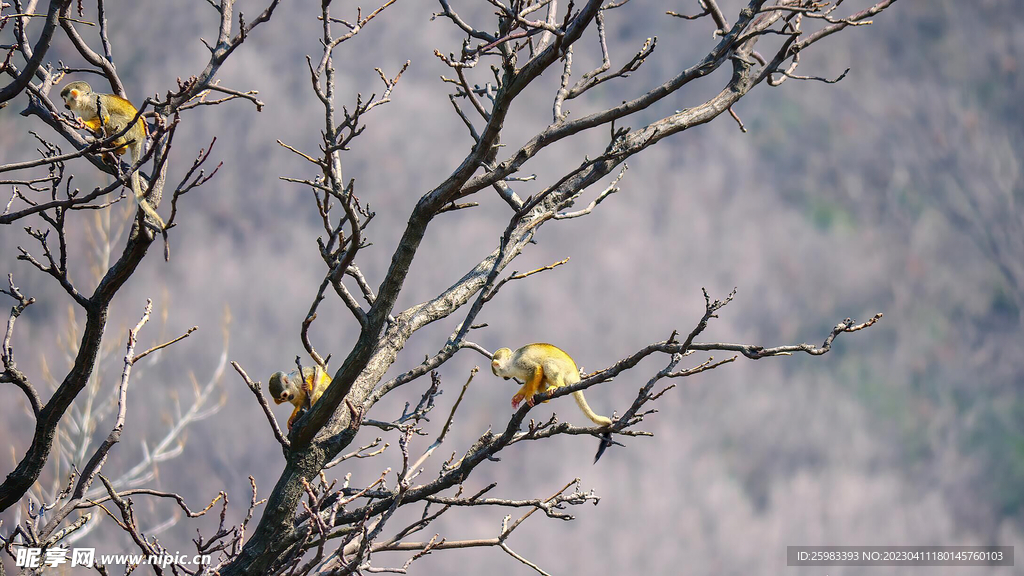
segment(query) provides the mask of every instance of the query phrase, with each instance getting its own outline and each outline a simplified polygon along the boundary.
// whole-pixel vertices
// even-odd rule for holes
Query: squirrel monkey
[[[87,82],[76,81],[68,84],[61,90],[61,96],[65,103],[65,107],[75,113],[89,130],[103,137],[108,137],[121,132],[138,113],[137,109],[127,100],[117,95],[95,93]],[[113,145],[119,147],[114,151],[118,155],[122,155],[130,150],[132,165],[143,156],[143,145],[147,135],[146,123],[140,118],[125,134],[114,141]],[[130,176],[132,190],[137,203],[162,231],[166,228],[164,221],[144,197],[138,172],[136,169]],[[100,108],[104,114],[101,122],[99,115]]]
[[[303,367],[303,377],[300,381],[298,370],[294,370],[287,374],[279,371],[274,373],[269,379],[269,391],[275,403],[279,404],[290,402],[295,408],[287,422],[287,426],[290,431],[294,421],[298,418],[308,399],[310,408],[316,403],[331,382],[331,378],[320,367]]]
[[[571,357],[564,351],[550,344],[542,343],[534,343],[522,347],[514,351],[508,348],[501,348],[493,353],[491,367],[494,374],[507,380],[513,378],[523,381],[523,385],[513,397],[511,403],[514,409],[525,399],[529,407],[535,406],[533,396],[538,393],[578,383],[580,379],[579,369]],[[589,406],[582,391],[576,391],[572,394],[582,412],[593,422],[599,426],[607,427],[612,424],[612,419],[596,414]],[[600,446],[595,459],[595,464],[606,448],[612,444],[610,433],[606,432],[602,437]]]

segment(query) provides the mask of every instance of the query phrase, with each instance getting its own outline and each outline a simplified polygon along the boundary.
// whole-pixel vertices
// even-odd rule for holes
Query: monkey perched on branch
[[[75,113],[89,130],[102,137],[110,137],[124,130],[139,112],[128,100],[113,94],[102,94],[94,92],[88,82],[76,81],[68,84],[61,90],[61,96],[65,103],[65,107]],[[130,151],[133,166],[142,156],[147,130],[145,122],[140,118],[125,134],[114,140],[113,145],[118,147],[114,152],[121,156],[126,151]],[[134,197],[138,205],[155,224],[162,233],[166,227],[164,221],[144,197],[137,168],[130,174],[130,182]]]
[[[580,381],[579,369],[572,358],[564,351],[550,344],[534,343],[522,347],[513,352],[510,348],[501,348],[493,353],[491,366],[494,374],[505,379],[515,378],[524,384],[511,400],[512,407],[516,409],[525,398],[528,406],[534,406],[533,395],[561,387],[575,384]],[[582,412],[593,422],[599,426],[606,427],[612,425],[612,420],[593,411],[587,402],[582,391],[578,390],[572,394]],[[606,448],[612,444],[610,433],[605,432],[602,436],[600,445],[594,460],[595,464]]]
[[[289,430],[304,408],[311,408],[331,383],[331,379],[320,367],[303,367],[303,378],[299,379],[299,374],[297,369],[287,374],[283,372],[275,372],[269,379],[269,391],[271,396],[276,404],[289,402],[295,407],[286,424]],[[309,406],[305,405],[308,398]]]

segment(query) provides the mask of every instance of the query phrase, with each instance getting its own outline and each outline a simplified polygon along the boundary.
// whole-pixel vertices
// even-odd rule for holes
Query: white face
[[[83,93],[80,90],[72,89],[64,97],[66,109],[77,111],[80,106]]]
[[[277,404],[280,404],[286,402],[290,402],[293,397],[293,393],[292,392],[293,388],[290,383],[290,378],[286,375],[282,375],[281,380],[283,387],[282,392],[274,399]]]
[[[492,373],[496,376],[502,377],[506,380],[508,380],[509,376],[504,376],[498,372],[503,370],[508,363],[511,353],[510,349],[499,349],[492,357],[491,368],[492,366]]]

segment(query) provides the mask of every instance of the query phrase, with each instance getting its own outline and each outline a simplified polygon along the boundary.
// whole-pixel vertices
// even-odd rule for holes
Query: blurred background
[[[513,268],[525,271],[571,256],[568,265],[506,286],[477,319],[490,325],[473,336],[488,349],[545,340],[563,348],[592,372],[676,331],[689,332],[703,314],[702,286],[716,299],[739,291],[698,340],[772,345],[821,342],[839,320],[886,314],[870,331],[841,335],[828,355],[744,360],[678,382],[643,425],[654,438],[628,438],[591,466],[596,440],[579,436],[513,446],[477,469],[466,485],[469,493],[498,481],[493,497],[547,498],[575,477],[602,498],[598,506],[577,507],[569,523],[534,515],[512,535],[508,545],[550,573],[876,575],[906,573],[895,567],[786,568],[786,545],[1012,545],[1024,556],[1024,178],[1022,174],[1024,25],[1016,0],[899,2],[867,25],[836,34],[804,53],[798,73],[834,77],[852,68],[838,85],[789,80],[779,87],[758,86],[735,107],[749,133],[726,116],[663,142],[630,161],[622,189],[586,218],[547,224]],[[142,333],[142,349],[199,325],[199,331],[140,366],[133,376],[125,433],[103,470],[109,477],[125,473],[159,442],[193,395],[192,377],[205,386],[221,359],[225,308],[230,310],[228,359],[238,361],[255,380],[295,365],[301,321],[325,272],[315,244],[321,226],[310,191],[277,178],[315,176],[307,164],[275,141],[315,152],[324,120],[303,58],[321,54],[316,7],[289,3],[253,34],[220,71],[223,86],[258,90],[263,112],[242,101],[197,109],[182,117],[170,180],[175,182],[216,135],[212,161],[225,163],[213,181],[182,199],[169,264],[152,253],[114,301],[99,403],[112,402],[127,331],[153,297],[159,315]],[[433,3],[399,1],[336,52],[340,104],[384,90],[373,68],[392,76],[411,61],[389,104],[374,111],[344,162],[358,195],[376,214],[357,262],[374,287],[379,284],[414,202],[454,169],[472,145],[439,77],[450,72],[432,53],[458,52],[463,37],[448,21],[430,19]],[[229,521],[239,522],[250,497],[249,475],[267,496],[283,467],[281,452],[251,394],[229,367],[205,406],[224,402],[223,410],[186,428],[182,454],[159,465],[150,486],[182,494],[195,510],[224,489],[230,495]],[[197,37],[216,38],[216,14],[205,2],[147,2],[144,10],[124,0],[107,4],[118,71],[133,99],[164,92],[205,65],[207,53]],[[608,13],[608,43],[617,69],[652,35],[659,41],[651,60],[628,79],[606,83],[569,107],[574,118],[632,97],[694,63],[713,46],[712,22],[671,19],[663,10],[697,13],[696,3],[637,3]],[[56,283],[16,258],[18,245],[39,252],[19,225],[0,228],[0,270],[37,301],[18,322],[14,345],[19,365],[41,389],[64,376],[82,317]],[[478,208],[442,215],[431,226],[398,304],[399,311],[443,291],[495,247],[509,215],[507,205],[486,191]],[[454,452],[461,454],[489,426],[504,427],[514,386],[491,376],[481,355],[465,350],[440,370],[445,390],[431,424],[439,429],[473,366],[480,366],[451,435],[425,474]],[[72,224],[73,278],[89,293],[104,253],[102,229],[118,235],[128,227],[125,202],[101,214],[77,213]],[[498,548],[437,552],[412,564],[411,573],[533,574]],[[0,474],[7,475],[29,446],[33,424],[22,392],[9,385],[0,389]],[[552,70],[516,102],[503,142],[516,147],[548,124],[559,71]],[[606,145],[604,130],[556,146],[525,168],[540,178],[514,187],[523,198]],[[165,546],[187,554],[197,527],[209,536],[215,519],[173,521],[173,507],[139,498],[135,508]],[[32,130],[54,139],[41,122],[19,116],[24,95],[0,112],[0,163],[37,157]],[[667,358],[655,357],[587,393],[598,413],[621,412]],[[317,350],[343,359],[358,332],[346,309],[328,298],[312,331]],[[451,510],[429,529],[449,539],[494,537],[499,531],[503,510]],[[728,81],[725,68],[628,122],[633,128],[709,98]],[[388,376],[402,372],[438,350],[463,315],[457,314],[414,335]],[[127,536],[107,520],[76,544],[106,553],[134,549]],[[401,456],[393,447],[382,456],[332,470],[365,486]],[[374,408],[369,417],[390,421],[429,384],[423,378]],[[575,46],[575,74],[600,63],[593,31]],[[534,417],[585,421],[571,401],[565,399],[536,408]],[[480,27],[491,28],[493,6],[463,0],[453,7]],[[82,163],[70,166],[83,190],[106,182],[97,171]],[[927,568],[928,574],[1014,574],[1009,568]],[[62,36],[46,59],[82,66]],[[335,16],[354,19],[355,3],[335,3]],[[405,555],[378,556],[375,566],[401,566]],[[352,446],[367,444],[381,431],[365,426]],[[264,3],[239,0],[239,11],[255,15]],[[722,0],[730,22],[745,2]],[[433,436],[414,439],[413,452],[427,448]],[[96,430],[94,445],[109,432],[109,420]],[[2,516],[6,534],[16,518],[10,510]],[[848,13],[867,7],[864,1],[843,4]]]

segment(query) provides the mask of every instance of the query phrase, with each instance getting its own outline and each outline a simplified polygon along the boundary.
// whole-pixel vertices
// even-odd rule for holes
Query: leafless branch
[[[12,307],[0,349],[0,362],[3,366],[3,372],[0,376],[0,382],[9,382],[20,388],[25,394],[29,402],[30,407],[34,416],[38,417],[41,407],[41,403],[39,395],[35,388],[24,373],[18,370],[14,357],[12,342],[15,322],[29,305],[35,302],[34,298],[25,297],[14,283],[12,274],[8,274],[8,290],[0,289],[0,293],[6,294],[16,300],[16,304]]]
[[[152,353],[167,347],[186,338],[198,329],[198,326],[193,326],[187,330],[186,333],[162,344],[156,345],[137,355],[132,360],[133,364],[148,355]]]
[[[281,430],[265,397],[263,395],[259,383],[253,382],[240,365],[232,360],[231,365],[239,374],[250,390],[256,397],[258,402],[263,409],[273,430],[275,437],[286,451],[290,446],[290,442],[284,435]]]
[[[492,484],[466,496],[469,477],[509,445],[561,436],[602,436],[603,447],[612,437],[651,435],[637,427],[655,412],[651,405],[674,387],[663,380],[693,376],[745,358],[828,353],[836,336],[874,326],[881,314],[859,325],[849,319],[837,324],[821,344],[769,346],[696,341],[734,294],[714,302],[705,291],[705,311],[684,339],[674,332],[576,383],[537,395],[536,402],[606,383],[657,352],[668,356],[662,369],[647,375],[636,396],[609,426],[573,426],[554,417],[530,420],[528,405],[513,411],[503,429],[481,432],[472,445],[453,448],[448,458],[427,470],[429,458],[448,441],[476,367],[449,409],[439,369],[464,348],[488,357],[491,353],[468,338],[471,331],[485,327],[480,312],[510,280],[523,280],[566,263],[569,258],[523,273],[505,272],[549,224],[590,215],[607,197],[619,191],[627,159],[674,135],[728,114],[745,130],[733,106],[760,83],[775,85],[788,78],[833,81],[795,74],[802,51],[843,28],[865,25],[892,0],[844,18],[835,11],[840,3],[748,0],[730,24],[715,0],[698,0],[701,12],[716,24],[712,42],[704,55],[649,86],[621,85],[632,92],[617,106],[588,100],[589,113],[571,118],[565,104],[606,81],[630,77],[654,53],[656,39],[620,57],[609,35],[612,11],[629,1],[492,0],[494,21],[474,25],[457,14],[446,0],[435,15],[455,27],[459,44],[434,53],[451,71],[442,80],[458,118],[473,138],[471,151],[415,203],[388,266],[372,284],[355,262],[371,242],[373,211],[357,194],[356,179],[345,173],[344,154],[366,129],[369,112],[389,102],[408,64],[391,77],[375,68],[384,89],[338,105],[336,60],[342,44],[380,20],[395,1],[385,0],[366,14],[357,7],[354,17],[340,18],[323,1],[319,12],[322,52],[307,59],[310,88],[323,110],[322,139],[315,153],[277,142],[310,163],[311,172],[281,179],[309,187],[321,230],[317,247],[324,265],[323,279],[298,328],[302,347],[317,366],[326,371],[334,351],[324,349],[314,325],[334,293],[359,327],[330,384],[287,435],[281,430],[259,385],[237,363],[231,363],[258,401],[284,454],[282,473],[253,534],[247,534],[256,507],[263,503],[251,478],[251,500],[244,519],[232,526],[227,521],[227,494],[222,493],[195,513],[174,493],[135,486],[155,476],[155,464],[182,452],[182,430],[223,406],[206,404],[227,365],[227,340],[215,373],[205,387],[191,377],[195,400],[188,409],[178,405],[168,434],[152,448],[143,442],[143,460],[112,481],[99,472],[109,450],[120,438],[131,365],[158,354],[193,331],[135,355],[140,323],[130,334],[114,428],[93,452],[76,485],[54,487],[39,500],[46,503],[19,535],[29,542],[89,530],[89,520],[64,523],[72,510],[102,511],[125,531],[144,553],[162,552],[162,546],[137,521],[131,496],[171,499],[190,519],[216,509],[222,498],[219,524],[211,537],[195,539],[198,552],[221,554],[216,572],[222,575],[403,572],[430,552],[460,547],[495,546],[536,572],[546,572],[507,544],[509,535],[538,509],[550,517],[569,521],[567,509],[598,499],[572,482],[548,498],[502,499]],[[1,73],[16,80],[0,92],[27,93],[26,114],[46,124],[78,150],[68,155],[43,141],[42,158],[0,167],[0,172],[48,168],[49,175],[28,173],[15,179],[0,225],[31,216],[45,223],[25,229],[36,244],[32,253],[21,249],[21,259],[54,278],[87,315],[80,341],[68,356],[74,361],[46,404],[13,363],[14,319],[30,304],[9,279],[9,292],[16,301],[3,339],[3,382],[14,382],[26,395],[38,421],[30,448],[0,488],[0,511],[23,497],[37,479],[56,436],[57,452],[84,455],[97,417],[113,409],[94,405],[101,346],[111,299],[138,267],[153,238],[143,217],[135,220],[120,258],[99,257],[94,290],[89,294],[69,258],[66,215],[107,206],[127,175],[145,168],[145,185],[155,206],[167,189],[174,133],[182,112],[244,98],[262,109],[256,91],[221,87],[216,73],[255,28],[270,19],[280,0],[264,0],[255,19],[247,22],[232,0],[207,1],[217,11],[218,31],[204,69],[138,108],[154,133],[145,155],[128,166],[103,164],[116,136],[92,141],[78,132],[73,118],[60,113],[49,94],[72,71],[100,73],[117,95],[126,96],[109,38],[104,0],[97,1],[98,38],[80,35],[69,0],[53,1],[35,51],[25,25],[36,16],[32,7],[15,15],[2,17],[16,26]],[[485,205],[485,200],[468,196],[493,189],[511,210],[490,251],[438,294],[396,310],[429,225],[441,214]],[[440,516],[476,506],[528,508],[516,521],[506,516],[496,538],[449,540],[426,532]],[[522,95],[546,72],[560,72],[552,103],[552,122],[508,147],[505,128],[518,120]],[[384,378],[414,333],[438,321],[450,332],[432,356],[385,382]],[[557,172],[526,165],[553,147],[597,127],[604,147],[556,167]],[[63,163],[80,157],[120,179],[115,186],[83,193],[72,187]],[[215,141],[199,153],[171,194],[169,224],[176,223],[180,197],[209,181],[220,167],[203,172]],[[401,461],[366,486],[351,475],[329,480],[324,470],[377,456]],[[87,66],[55,68],[39,64],[58,25]],[[711,97],[666,114],[666,106],[694,81],[721,79]],[[403,388],[409,395],[400,415],[366,417],[385,396]],[[581,39],[589,28],[598,42],[589,47],[598,66],[573,79],[573,61],[586,62]],[[382,429],[382,438],[352,450],[362,423]],[[733,353],[723,359],[707,358],[679,368],[697,350]],[[384,552],[414,553],[388,568],[375,555]],[[582,210],[578,203],[589,188],[614,179]],[[422,514],[411,520],[398,513],[402,507],[421,504]],[[430,384],[417,393],[404,386],[430,373]],[[62,440],[57,425],[69,421],[75,441]],[[87,491],[94,477],[102,478],[105,496]],[[437,412],[447,413],[438,429],[427,428]],[[316,329],[338,325],[335,318],[322,318]],[[397,433],[398,454],[383,439]],[[83,407],[72,406],[84,389]]]

